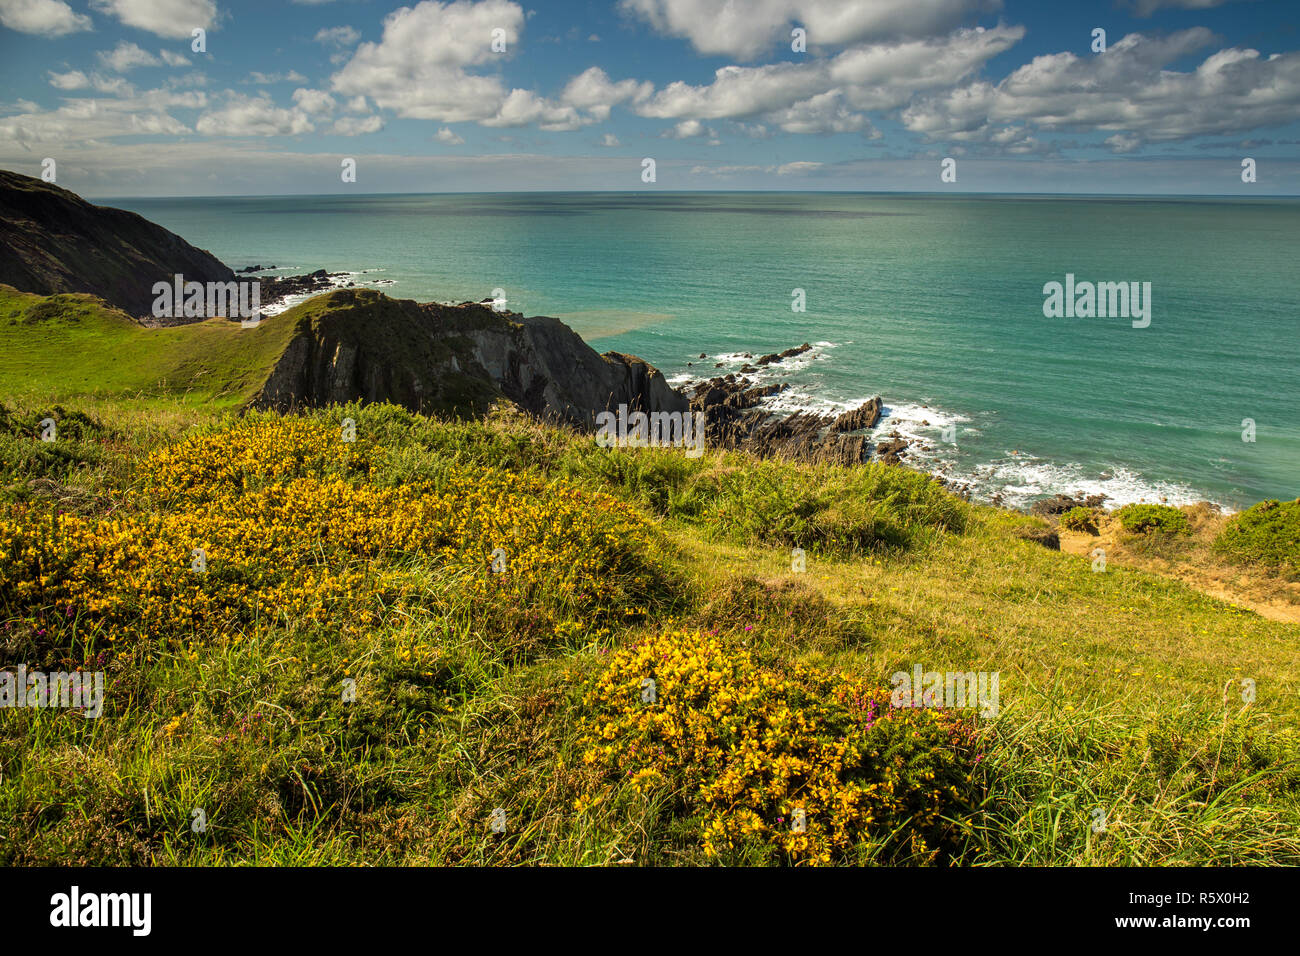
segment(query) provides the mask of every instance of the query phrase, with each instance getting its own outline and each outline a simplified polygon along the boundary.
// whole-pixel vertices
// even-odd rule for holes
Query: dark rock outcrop
[[[632,410],[687,412],[690,406],[685,397],[670,387],[659,371],[641,359],[619,353],[598,354],[558,319],[495,311],[482,304],[447,305],[392,299],[372,289],[340,289],[308,301],[285,317],[297,316],[299,327],[254,404],[282,409],[353,401],[389,401],[417,411],[476,415],[504,396],[535,415],[590,428],[598,412],[625,404]]]
[[[1094,495],[1084,496],[1080,494],[1075,497],[1060,494],[1034,502],[1030,509],[1030,513],[1041,516],[1058,516],[1076,507],[1097,508],[1101,507],[1107,496],[1103,495]]]
[[[178,273],[188,282],[230,282],[235,273],[206,251],[195,248],[180,237],[132,212],[90,204],[74,193],[32,177],[0,169],[0,281],[23,291],[40,294],[91,293],[135,316],[149,315],[154,300],[153,285],[161,281],[171,282]]]
[[[870,440],[865,435],[849,434],[874,427],[880,418],[881,400],[878,396],[850,411],[838,415],[821,415],[805,412],[783,415],[774,414],[762,406],[764,400],[788,389],[788,383],[757,385],[743,373],[734,373],[697,383],[690,392],[692,410],[705,413],[707,443],[711,447],[746,450],[761,456],[786,457],[805,461],[855,464],[870,460],[872,451]],[[772,355],[775,360],[806,351],[811,346],[803,346]]]
[[[778,353],[773,353],[762,356],[756,360],[757,366],[765,366],[810,351],[812,347],[810,343],[805,343],[800,346],[788,349]],[[749,354],[747,352],[744,357],[749,358]]]
[[[332,280],[346,278],[346,273],[328,273],[323,269],[304,275],[280,277],[265,277],[260,279],[260,298],[263,305],[269,305],[280,301],[291,295],[305,295],[325,291],[336,285]]]
[[[882,407],[882,397],[876,396],[855,409],[840,415],[831,426],[832,431],[838,433],[874,428],[880,419]]]

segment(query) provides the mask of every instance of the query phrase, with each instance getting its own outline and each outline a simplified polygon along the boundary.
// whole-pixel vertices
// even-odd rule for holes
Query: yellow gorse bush
[[[151,455],[143,464],[136,510],[97,520],[18,507],[0,521],[0,580],[7,609],[61,623],[70,616],[155,631],[220,633],[224,629],[258,624],[328,624],[350,632],[373,626],[386,606],[489,600],[517,608],[538,600],[550,608],[555,630],[643,605],[655,574],[648,555],[656,542],[655,528],[615,499],[524,476],[469,466],[448,468],[437,483],[383,488],[368,481],[374,458],[384,450],[341,441],[338,430],[318,421],[282,418],[194,436]],[[493,573],[493,553],[499,553],[505,571]]]
[[[704,853],[731,859],[744,849],[798,863],[825,863],[892,854],[931,860],[949,833],[944,818],[966,803],[974,761],[971,724],[948,712],[890,708],[888,690],[844,677],[801,668],[783,674],[759,664],[748,651],[701,632],[684,630],[665,634],[617,653],[586,696],[589,715],[583,760],[639,791],[660,786],[683,793],[687,812],[701,814]]]

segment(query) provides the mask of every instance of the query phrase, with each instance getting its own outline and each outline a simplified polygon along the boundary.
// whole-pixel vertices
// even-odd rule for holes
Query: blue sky
[[[559,0],[532,4],[493,0],[396,4],[382,0],[0,0],[0,166],[39,176],[43,159],[54,159],[59,184],[91,196],[276,194],[543,189],[847,189],[1261,195],[1300,194],[1300,6],[1289,0],[1127,0],[1074,4],[1009,0]],[[1257,182],[1241,182],[1241,161],[1255,159]],[[956,182],[940,182],[940,163],[955,159]],[[343,158],[356,160],[356,183],[339,176]],[[806,52],[791,49],[795,28],[806,30]],[[1105,30],[1106,52],[1094,52],[1094,29]],[[655,182],[641,178],[646,157],[655,160]],[[205,50],[193,50],[195,28],[205,30]]]

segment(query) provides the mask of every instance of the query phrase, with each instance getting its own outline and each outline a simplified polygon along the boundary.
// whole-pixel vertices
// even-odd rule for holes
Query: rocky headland
[[[758,356],[748,355],[739,372],[699,380],[683,391],[672,388],[658,369],[634,355],[595,351],[559,319],[494,310],[488,300],[453,305],[393,299],[367,286],[384,283],[322,269],[295,276],[262,276],[278,266],[253,263],[234,270],[169,231],[131,212],[92,205],[64,188],[0,170],[0,283],[37,294],[87,292],[126,312],[147,328],[203,322],[203,317],[154,318],[152,285],[178,274],[198,283],[257,280],[263,313],[283,312],[294,325],[251,404],[286,409],[352,401],[392,402],[414,410],[478,414],[503,397],[538,417],[592,429],[596,414],[623,405],[645,412],[703,413],[707,446],[816,462],[855,464],[873,460],[906,465],[909,440],[895,431],[872,438],[883,414],[880,396],[838,414],[786,413],[769,402],[788,388],[788,383],[759,384],[751,377],[813,350],[809,343]]]

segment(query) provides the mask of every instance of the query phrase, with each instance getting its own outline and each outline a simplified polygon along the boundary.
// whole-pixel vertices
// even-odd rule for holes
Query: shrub
[[[1129,504],[1116,511],[1116,516],[1125,531],[1138,534],[1164,533],[1169,534],[1188,533],[1190,529],[1186,515],[1180,509],[1170,506],[1147,504]]]
[[[665,586],[654,555],[661,541],[653,526],[620,501],[568,485],[482,467],[449,466],[436,490],[428,484],[380,488],[366,481],[370,451],[359,443],[341,442],[337,429],[323,422],[284,418],[200,434],[150,455],[140,470],[137,510],[95,519],[19,505],[0,515],[0,606],[52,644],[60,635],[74,643],[101,632],[109,645],[144,633],[213,636],[276,624],[330,626],[355,635],[378,624],[385,615],[424,606],[443,611],[468,611],[514,635],[513,624],[542,640],[570,635],[594,624],[640,615]],[[191,564],[202,557],[202,574]]]
[[[69,411],[58,405],[33,412],[19,413],[0,403],[0,473],[5,483],[19,479],[47,478],[61,482],[77,471],[100,463],[103,458],[103,445],[116,437],[115,432],[93,417],[77,411]],[[42,420],[51,419],[55,422],[56,441],[47,442],[41,439]]]
[[[1068,530],[1096,535],[1098,531],[1095,510],[1079,506],[1066,511],[1060,518],[1060,524]]]
[[[1216,549],[1238,560],[1284,569],[1300,575],[1300,499],[1288,502],[1269,500],[1260,502],[1230,519],[1215,542]]]
[[[810,668],[765,666],[748,650],[727,645],[719,638],[685,630],[662,635],[620,651],[586,695],[585,763],[600,769],[606,782],[640,792],[677,793],[705,855],[729,863],[933,862],[958,845],[960,823],[975,806],[973,776],[976,756],[972,723],[950,712],[927,708],[891,707],[889,689]],[[654,701],[646,701],[645,680],[655,681]],[[578,800],[580,808],[604,796]]]

